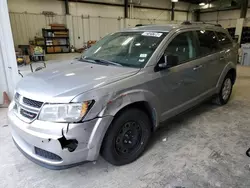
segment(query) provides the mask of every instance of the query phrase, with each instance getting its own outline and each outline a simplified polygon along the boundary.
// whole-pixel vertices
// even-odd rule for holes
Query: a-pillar
[[[0,0],[0,104],[3,103],[3,98],[2,93],[5,91],[11,99],[13,98],[14,90],[16,86],[16,84],[21,77],[19,77],[16,59],[14,46],[11,28],[9,14],[7,3],[7,0]]]

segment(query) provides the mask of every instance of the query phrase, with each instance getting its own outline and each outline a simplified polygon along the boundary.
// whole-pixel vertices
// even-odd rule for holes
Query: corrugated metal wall
[[[73,39],[71,39],[71,40],[76,48],[79,48],[83,46],[86,41],[91,40],[98,40],[103,37],[109,33],[120,30],[120,20],[116,18],[112,18],[94,17],[74,16],[72,16],[73,34]]]
[[[29,40],[33,40],[35,36],[42,37],[42,28],[44,28],[50,24],[55,23],[66,24],[66,17],[63,15],[50,16],[46,16],[42,14],[14,13],[10,13],[10,17],[12,30],[15,46],[22,44],[28,44]],[[75,47],[79,48],[83,46],[85,41],[86,42],[89,40],[97,40],[109,33],[116,31],[120,29],[120,20],[116,18],[89,17],[79,16],[72,16],[73,34],[73,39],[70,39]]]
[[[228,28],[232,27],[236,27],[236,23],[238,18],[240,18],[240,10],[230,10],[226,11],[212,12],[205,13],[207,12],[201,13],[200,18],[201,21],[209,22],[210,23],[218,23],[222,25],[223,27]]]
[[[133,27],[137,24],[155,24],[178,23],[182,21],[174,21],[172,22],[167,20],[168,16],[167,14],[166,20],[158,19],[151,19],[147,18],[143,19],[128,19],[127,25],[124,23],[124,19],[105,17],[76,16],[72,16],[70,21],[72,24],[71,39],[70,37],[71,44],[77,48],[81,48],[88,40],[98,40],[103,37],[109,33],[117,31],[125,27]],[[29,40],[33,40],[35,36],[42,37],[42,28],[46,27],[52,23],[66,24],[66,16],[64,15],[46,16],[42,14],[24,13],[17,13],[11,12],[10,15],[11,24],[15,46],[28,44]]]
[[[33,40],[35,36],[42,36],[42,28],[44,28],[50,24],[51,23],[60,23],[65,24],[65,16],[60,15],[52,16],[54,17],[48,16],[46,16],[42,14],[20,13],[10,13],[10,18],[12,30],[15,46],[22,44],[28,44],[29,40]]]

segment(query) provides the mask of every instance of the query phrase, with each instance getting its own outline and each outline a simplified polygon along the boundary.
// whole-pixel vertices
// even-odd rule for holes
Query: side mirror
[[[178,65],[178,56],[170,55],[166,55],[164,54],[160,61],[158,63],[156,67],[155,66],[156,71],[162,70],[170,67]]]

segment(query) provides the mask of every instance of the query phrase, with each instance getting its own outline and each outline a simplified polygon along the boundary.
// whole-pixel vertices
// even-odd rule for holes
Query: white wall
[[[35,13],[41,13],[44,11],[52,11],[58,14],[64,14],[64,3],[63,1],[51,0],[8,0],[8,5],[10,13],[11,12],[19,12],[24,13],[22,12]]]
[[[200,20],[206,22],[217,23],[218,20],[219,25],[220,23],[223,27],[227,28],[232,27],[236,27],[236,22],[239,17],[240,19],[240,10],[231,10],[229,11],[223,11],[215,12],[201,13],[200,16]]]
[[[240,10],[230,10],[228,11],[211,12],[205,13],[201,13],[200,18],[201,21],[212,22],[212,23],[216,23],[218,19],[218,23],[222,25],[223,27],[227,28],[232,27],[236,27],[237,18],[238,20],[240,17]],[[248,9],[246,17],[244,24],[244,26],[250,26],[250,9]]]
[[[170,22],[171,16],[171,11],[163,10],[158,10],[147,8],[133,8],[132,18],[129,24],[124,24],[124,7],[120,6],[113,6],[74,2],[69,2],[69,10],[72,17],[69,17],[70,24],[72,29],[70,30],[71,34],[71,44],[78,48],[82,47],[87,40],[98,40],[108,33],[116,31],[128,26],[133,26],[136,24],[165,24]],[[34,36],[42,36],[42,29],[52,23],[69,24],[66,20],[64,2],[57,0],[8,0],[12,30],[13,30],[13,35],[15,46],[22,44],[28,44],[29,40],[34,39]],[[171,0],[134,0],[134,2],[141,2],[137,6],[155,7],[164,8],[171,8]],[[181,12],[175,11],[175,19],[174,23],[179,23],[187,19],[188,14],[185,12]],[[177,2],[175,9],[184,10],[188,10],[190,3]],[[99,2],[113,3],[121,5],[125,2],[122,0],[101,0]],[[40,14],[44,11],[51,11],[57,14],[53,17]],[[100,0],[88,0],[91,1],[98,1]]]
[[[120,6],[116,6],[98,5],[94,4],[80,3],[70,2],[69,5],[69,10],[70,14],[75,16],[88,15],[92,16],[111,17],[116,18],[125,16],[124,15],[124,8]],[[61,13],[64,14],[64,13],[65,12]]]

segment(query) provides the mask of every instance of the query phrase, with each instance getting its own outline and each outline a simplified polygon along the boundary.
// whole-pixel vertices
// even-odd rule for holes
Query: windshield
[[[82,57],[87,60],[87,59],[92,60],[106,60],[106,62],[111,62],[115,65],[119,64],[121,66],[125,66],[139,68],[143,67],[147,62],[160,43],[167,34],[168,33],[162,32],[118,32],[120,33],[115,33],[107,36],[102,39],[85,52],[84,52]]]

